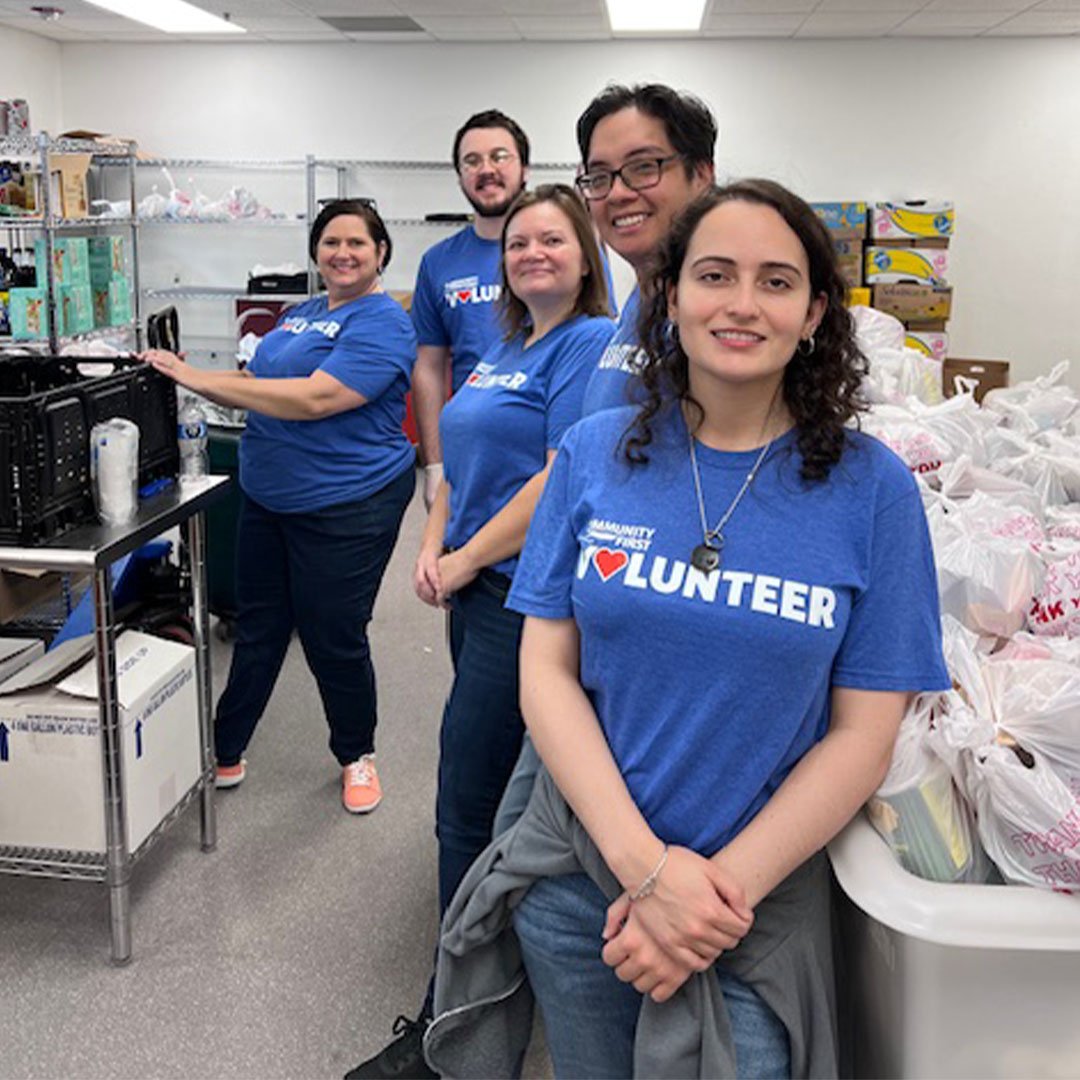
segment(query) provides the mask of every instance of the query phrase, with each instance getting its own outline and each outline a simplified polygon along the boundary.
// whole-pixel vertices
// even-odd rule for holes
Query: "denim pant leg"
[[[214,730],[216,759],[222,765],[237,765],[249,742],[270,697],[285,655],[294,623],[290,594],[288,560],[281,515],[271,512],[244,496],[241,503],[237,533],[236,572],[237,617],[235,623],[235,640],[227,684],[218,702]]]
[[[486,571],[453,598],[453,612],[456,664],[454,681],[444,710],[440,741],[440,755],[436,819],[439,844],[439,888],[440,914],[444,913],[463,875],[491,839],[494,816],[520,750],[524,727],[519,705],[518,654],[523,618],[503,606],[509,583],[504,575]]]
[[[539,1004],[556,1077],[589,1080],[632,1077],[634,1040],[641,995],[614,975],[601,958],[601,934],[608,904],[598,887],[584,874],[538,880],[515,909],[514,922],[530,983]],[[717,972],[729,1015],[739,1076],[759,1080],[779,1080],[790,1076],[790,1054],[786,1028],[753,989],[721,966]]]
[[[293,612],[306,659],[317,683],[330,731],[329,747],[340,764],[348,764],[373,751],[377,711],[376,685],[367,632],[378,590],[398,535],[403,514],[416,485],[412,467],[388,485],[364,500],[331,506],[311,513],[293,515],[286,530]]]

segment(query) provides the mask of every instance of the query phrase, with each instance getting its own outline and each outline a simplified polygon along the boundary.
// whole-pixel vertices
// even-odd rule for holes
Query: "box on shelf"
[[[53,279],[56,286],[79,285],[87,285],[91,283],[88,240],[83,237],[54,237],[53,242]],[[36,284],[40,287],[44,287],[46,280],[46,266],[47,248],[44,238],[38,238],[35,242],[35,258]]]
[[[12,206],[28,212],[34,212],[37,206],[36,189],[36,174],[18,162],[0,160],[0,205]]]
[[[21,617],[40,605],[58,597],[62,589],[62,575],[54,572],[21,570],[0,570],[0,624],[8,623]]]
[[[131,307],[131,293],[130,284],[126,278],[117,275],[103,284],[94,284],[93,289],[93,322],[95,327],[120,326],[129,324],[132,318]]]
[[[942,285],[947,284],[949,269],[949,253],[947,249],[905,248],[890,248],[872,245],[865,251],[865,279],[868,284],[911,282]]]
[[[951,316],[952,288],[910,283],[888,283],[875,285],[872,290],[872,306],[893,316],[906,324],[917,322],[921,323],[943,321]]]
[[[847,306],[851,307],[856,306],[871,306],[871,289],[867,287],[853,287],[848,289]]]
[[[883,239],[875,238],[872,242],[875,247],[892,248],[935,249],[949,249],[949,237],[923,237],[921,238]]]
[[[908,329],[905,334],[905,346],[940,361],[944,361],[948,351],[948,333]]]
[[[1080,1055],[1080,1038],[1075,1020],[1080,1007],[1080,904],[1075,897],[1018,885],[943,884],[922,880],[904,871],[861,813],[828,847],[838,884],[841,944],[846,968],[838,981],[846,998],[841,1004],[841,1030],[850,1033],[851,1068],[844,1075],[900,1078],[1031,1078],[1075,1075]]]
[[[48,308],[45,288],[11,288],[8,295],[8,315],[11,328],[11,335],[14,340],[38,340],[48,336]]]
[[[91,852],[105,851],[104,794],[93,639],[89,637],[69,640],[0,684],[0,718],[7,728],[7,756],[0,793],[0,845]],[[202,774],[193,647],[128,630],[117,638],[117,695],[120,711],[120,741],[128,846],[133,852],[196,783]]]
[[[88,247],[89,282],[93,287],[106,286],[114,277],[123,277],[125,273],[124,244],[122,236],[97,236],[89,238]]]
[[[837,263],[840,274],[849,288],[856,288],[861,287],[862,283],[863,258],[861,254],[838,254]]]
[[[44,654],[44,643],[41,639],[25,637],[0,637],[0,684]]]
[[[91,154],[50,153],[49,158],[50,180],[50,194],[54,213],[66,219],[81,219],[89,216],[87,175],[91,160]]]
[[[810,204],[827,229],[834,240],[850,239],[859,240],[866,236],[868,224],[867,202],[857,201],[855,202],[815,202]]]
[[[948,237],[953,234],[955,219],[954,204],[950,201],[911,200],[878,202],[873,205],[870,216],[870,234],[875,240],[914,237]]]
[[[94,305],[91,287],[87,284],[61,286],[57,291],[57,305],[60,335],[68,336],[85,333],[94,328]]]
[[[413,290],[388,290],[390,296],[398,302],[406,312],[410,312],[413,298]]]
[[[949,357],[944,360],[943,371],[943,391],[946,396],[952,396],[956,392],[955,381],[957,376],[977,382],[974,392],[976,401],[981,402],[986,393],[991,390],[1007,387],[1009,383],[1009,362],[1001,360],[964,359]]]

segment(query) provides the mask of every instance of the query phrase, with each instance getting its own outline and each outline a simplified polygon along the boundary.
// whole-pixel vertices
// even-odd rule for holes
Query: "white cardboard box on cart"
[[[105,852],[104,785],[92,637],[69,641],[0,684],[0,723],[7,727],[7,760],[0,763],[0,845],[94,852]],[[201,770],[193,648],[131,630],[117,637],[117,675],[128,848],[134,851],[198,780]],[[71,671],[71,664],[89,656],[89,660]]]
[[[937,884],[906,873],[862,813],[829,845],[829,854],[842,893],[841,928],[848,1007],[842,1018],[851,1024],[853,1077],[938,1078],[1060,1078],[1080,1075],[1080,897],[1016,885]]]

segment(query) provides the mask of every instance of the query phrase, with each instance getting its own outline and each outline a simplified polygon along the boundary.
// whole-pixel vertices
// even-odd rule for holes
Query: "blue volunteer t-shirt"
[[[635,287],[626,302],[613,333],[592,372],[585,394],[582,415],[587,416],[608,409],[624,406],[635,400],[634,387],[641,388],[636,378],[644,360],[644,354],[640,349],[637,328],[640,305],[639,289]]]
[[[581,316],[566,321],[527,348],[521,335],[493,346],[441,412],[440,433],[444,456],[444,475],[450,487],[449,517],[444,542],[453,549],[462,546],[507,503],[530,478],[545,467],[548,450],[557,448],[567,429],[579,419],[585,384],[598,350],[612,331],[609,318]],[[496,564],[493,569],[512,576],[517,562],[517,555]]]
[[[376,293],[329,310],[326,297],[316,297],[289,310],[260,344],[247,370],[259,378],[301,378],[320,369],[368,399],[363,406],[313,421],[280,420],[250,410],[239,450],[240,483],[246,495],[273,512],[296,513],[367,498],[414,465],[415,454],[402,428],[416,345],[412,324],[400,305],[386,294]]]
[[[936,577],[926,521],[915,481],[904,464],[876,439],[853,432],[842,459],[823,483],[803,485],[794,430],[779,439],[726,526],[721,567],[708,576],[690,566],[691,551],[703,540],[685,425],[677,408],[659,414],[647,464],[630,467],[616,447],[635,410],[629,407],[584,418],[565,438],[528,533],[507,606],[524,614],[576,621],[581,637],[581,679],[634,801],[659,837],[710,856],[742,830],[798,762],[827,732],[832,686],[888,691],[938,691],[951,685],[942,655]],[[737,494],[760,451],[723,453],[697,444],[707,521],[714,525]]]
[[[418,272],[411,310],[419,344],[451,348],[452,386],[455,393],[485,353],[501,336],[499,313],[501,247],[499,241],[482,239],[471,225],[433,246],[423,255]]]

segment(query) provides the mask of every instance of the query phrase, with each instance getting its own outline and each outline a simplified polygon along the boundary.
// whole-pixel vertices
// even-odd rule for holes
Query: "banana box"
[[[955,219],[954,204],[949,201],[912,200],[880,202],[873,205],[870,215],[870,234],[873,239],[901,239],[909,237],[949,237],[953,235]]]
[[[948,283],[949,262],[949,249],[917,248],[888,248],[871,246],[866,249],[864,267],[866,284],[876,284],[910,282],[934,285],[944,285]]]
[[[871,289],[864,287],[853,287],[848,289],[847,304],[848,307],[861,306],[871,307]]]
[[[947,356],[949,337],[947,333],[908,329],[905,333],[904,347],[917,351],[926,356],[943,362]]]
[[[950,357],[945,360],[943,367],[943,389],[946,397],[952,396],[957,392],[956,380],[958,376],[975,383],[973,390],[976,401],[981,403],[985,395],[991,390],[1009,386],[1009,361],[998,360],[963,359]]]
[[[94,289],[106,287],[113,278],[124,275],[125,267],[123,238],[119,236],[91,236],[88,241],[89,271],[89,282]]]
[[[95,327],[122,326],[129,324],[132,316],[130,299],[131,291],[128,279],[120,275],[110,279],[107,283],[93,286],[93,321]]]
[[[872,290],[872,306],[895,317],[904,323],[945,321],[951,314],[952,288],[908,283],[887,283],[875,285]]]
[[[863,258],[861,254],[851,253],[853,254],[837,254],[837,260],[838,268],[842,277],[849,288],[856,288],[862,286],[863,264]]]
[[[89,285],[70,285],[60,287],[57,291],[58,320],[61,334],[68,336],[86,333],[94,328],[94,313],[92,292]]]
[[[866,237],[868,226],[868,204],[864,202],[817,202],[809,204],[825,225],[834,241],[847,239],[860,241]]]

